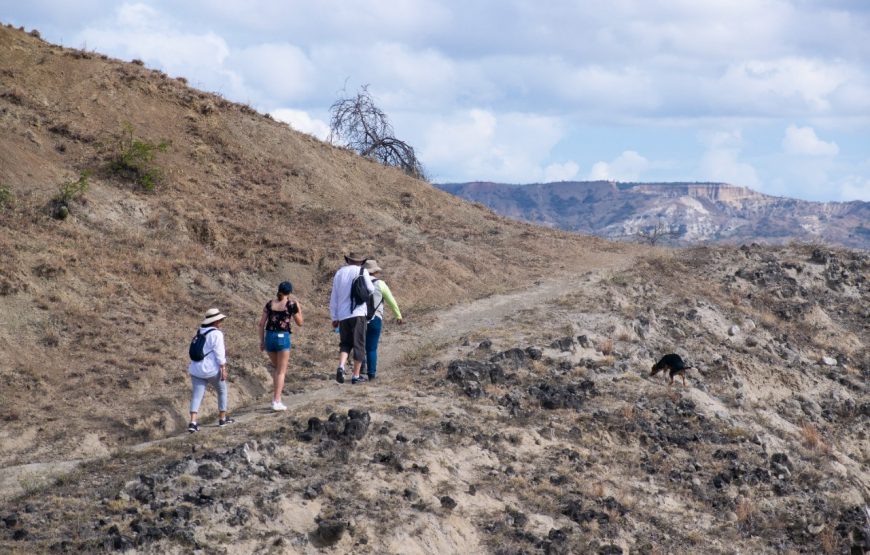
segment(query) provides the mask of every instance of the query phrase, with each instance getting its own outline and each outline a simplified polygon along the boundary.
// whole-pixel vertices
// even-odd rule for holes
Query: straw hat
[[[205,317],[201,323],[201,326],[206,326],[220,320],[221,320],[227,317],[223,314],[222,314],[220,310],[216,308],[210,308],[206,313]]]
[[[371,274],[382,271],[376,260],[367,260],[364,265],[364,268]]]

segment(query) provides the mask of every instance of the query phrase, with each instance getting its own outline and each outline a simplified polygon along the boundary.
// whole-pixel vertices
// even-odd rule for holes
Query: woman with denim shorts
[[[260,350],[267,353],[272,365],[273,391],[272,410],[277,411],[287,410],[281,399],[286,372],[288,367],[291,344],[291,322],[295,322],[297,326],[303,326],[303,317],[297,299],[292,295],[293,287],[290,281],[284,281],[278,286],[277,300],[271,300],[266,303],[258,326],[260,339]]]

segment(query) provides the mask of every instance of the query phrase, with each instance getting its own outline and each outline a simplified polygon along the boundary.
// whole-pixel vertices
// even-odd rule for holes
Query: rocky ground
[[[254,404],[237,410],[238,424],[121,449],[106,456],[66,466],[12,469],[19,489],[0,503],[0,550],[14,553],[122,551],[148,553],[858,553],[870,550],[870,489],[868,300],[869,254],[801,245],[776,249],[751,247],[663,251],[646,258],[604,268],[576,268],[573,278],[544,280],[521,290],[430,313],[402,329],[390,325],[383,341],[383,370],[377,382],[352,387],[331,382],[328,358],[301,372],[288,384],[288,413],[275,415]],[[694,364],[685,387],[648,375],[651,364],[665,352],[677,352]]]

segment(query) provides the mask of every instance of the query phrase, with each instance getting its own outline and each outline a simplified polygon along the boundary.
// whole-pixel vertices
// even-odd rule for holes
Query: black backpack
[[[206,337],[210,332],[215,331],[215,327],[202,333],[198,331],[190,343],[189,352],[189,356],[192,361],[197,362],[204,360],[208,353],[204,353],[204,349]]]
[[[380,302],[375,306],[374,301],[375,295],[373,294],[369,296],[367,302],[366,300],[367,310],[366,318],[369,322],[375,315],[377,310],[383,303],[383,296]],[[373,284],[380,280],[372,279]]]
[[[372,295],[366,286],[365,280],[363,274],[366,270],[361,266],[359,274],[352,283],[350,295],[351,299],[351,311],[355,310],[357,306],[367,303]]]

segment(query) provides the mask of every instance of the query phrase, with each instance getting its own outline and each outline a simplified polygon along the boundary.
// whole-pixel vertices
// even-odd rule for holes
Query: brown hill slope
[[[310,378],[327,379],[333,361],[326,306],[331,276],[346,250],[363,250],[380,261],[398,298],[410,314],[515,287],[545,274],[577,266],[594,253],[622,249],[604,242],[508,221],[420,182],[299,133],[248,108],[187,87],[184,82],[138,65],[51,45],[20,31],[0,26],[0,184],[12,197],[0,214],[0,454],[0,465],[50,459],[60,450],[67,459],[97,453],[120,443],[172,433],[185,424],[187,388],[185,344],[206,307],[217,306],[228,312],[229,349],[235,378],[230,399],[235,406],[262,398],[268,379],[263,357],[257,352],[254,328],[261,307],[282,278],[295,282],[309,322],[296,336],[290,388]],[[107,168],[126,124],[141,141],[171,141],[169,149],[155,157],[165,176],[155,193],[145,193]],[[61,184],[74,181],[82,170],[93,170],[84,199],[70,204],[70,216],[65,222],[51,218],[52,201]]]

